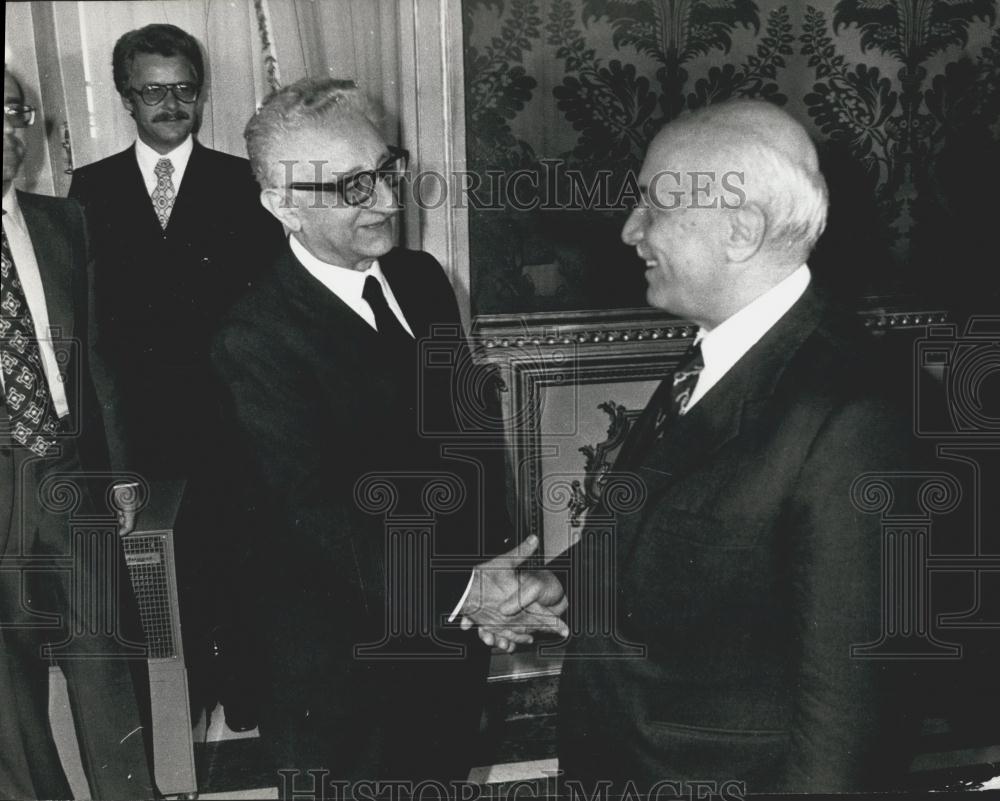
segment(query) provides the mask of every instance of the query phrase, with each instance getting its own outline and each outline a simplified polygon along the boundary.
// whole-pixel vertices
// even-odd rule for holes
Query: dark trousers
[[[360,783],[391,780],[430,781],[445,785],[466,779],[475,761],[490,652],[465,632],[448,638],[469,647],[465,658],[434,660],[400,658],[392,661],[353,659],[331,661],[321,674],[298,674],[288,654],[277,653],[275,639],[263,658],[268,663],[260,724],[261,737],[276,776],[279,798],[352,798]]]
[[[185,662],[187,667],[192,716],[196,721],[204,707],[211,711],[218,701],[226,707],[227,717],[238,707],[242,719],[255,721],[260,690],[255,620],[247,614],[247,599],[252,600],[255,592],[245,574],[247,544],[258,537],[253,531],[259,523],[245,473],[247,462],[224,435],[225,423],[208,405],[198,413],[178,401],[170,410],[170,392],[177,392],[174,384],[164,389],[161,376],[154,382],[133,374],[123,396],[123,407],[129,414],[129,468],[150,482],[184,480],[184,495],[174,523],[175,561]],[[194,373],[185,379],[188,385],[205,384],[206,378]],[[156,423],[158,413],[165,416]]]
[[[0,798],[69,798],[71,793],[56,750],[48,718],[48,670],[54,660],[65,673],[83,766],[93,798],[153,798],[154,792],[130,665],[144,662],[144,648],[136,641],[137,621],[122,552],[113,526],[73,525],[95,509],[83,481],[73,442],[62,442],[60,455],[43,458],[0,443],[0,736]]]

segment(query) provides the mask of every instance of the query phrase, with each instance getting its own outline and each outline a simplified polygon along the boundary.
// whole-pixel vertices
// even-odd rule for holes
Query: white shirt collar
[[[179,191],[182,180],[194,146],[194,136],[189,134],[187,138],[177,147],[166,154],[158,153],[140,139],[135,141],[135,154],[138,165],[148,191],[151,195],[157,184],[157,177],[155,173],[155,167],[160,158],[169,158],[174,168],[171,178],[175,191]]]
[[[294,256],[310,274],[325,286],[368,323],[370,327],[377,330],[374,314],[366,300],[362,296],[364,286],[367,278],[372,275],[379,281],[388,306],[412,337],[413,332],[405,318],[388,282],[381,269],[377,258],[364,272],[326,263],[315,256],[292,234],[289,238],[289,243]]]
[[[5,212],[20,223],[23,219],[17,195],[17,191],[13,181],[2,197],[2,207]]]
[[[4,212],[14,217],[21,218],[21,214],[19,204],[17,198],[17,193],[13,181],[8,187],[7,191],[3,193],[2,200],[2,207]]]
[[[701,372],[687,407],[688,411],[724,376],[755,343],[759,341],[804,294],[811,280],[811,274],[807,265],[803,264],[779,283],[711,330],[702,329],[697,338],[701,343],[701,349],[705,367]]]

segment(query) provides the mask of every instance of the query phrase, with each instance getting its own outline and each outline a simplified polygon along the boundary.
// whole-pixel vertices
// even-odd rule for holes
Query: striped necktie
[[[686,351],[672,377],[668,379],[669,383],[669,391],[661,400],[654,428],[657,438],[661,437],[669,423],[686,412],[704,364],[700,340],[696,340]]]

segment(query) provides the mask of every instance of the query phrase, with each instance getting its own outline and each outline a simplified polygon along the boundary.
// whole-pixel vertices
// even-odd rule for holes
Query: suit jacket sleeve
[[[105,460],[112,469],[118,471],[126,469],[126,445],[119,404],[121,393],[112,370],[108,366],[97,322],[95,286],[95,265],[89,243],[91,239],[87,206],[91,200],[89,174],[85,169],[76,169],[72,176],[69,197],[83,207],[80,229],[86,245],[85,271],[87,294],[85,305],[86,311],[86,355],[89,369],[85,372],[90,386],[90,396],[103,419],[103,437],[105,445]]]
[[[879,776],[893,773],[887,764],[895,745],[904,748],[904,677],[895,662],[852,655],[851,647],[878,641],[881,632],[882,540],[880,516],[858,510],[851,500],[852,482],[866,471],[890,473],[914,462],[908,422],[883,403],[874,400],[845,405],[829,417],[813,442],[787,510],[792,583],[790,596],[797,636],[795,662],[789,667],[794,697],[791,732],[792,744],[785,780],[787,788],[821,787],[830,792],[877,786]]]
[[[480,533],[483,554],[491,556],[510,550],[514,544],[514,530],[509,502],[513,495],[513,476],[508,474],[505,428],[506,421],[500,393],[502,382],[499,369],[482,358],[482,352],[473,350],[462,326],[460,311],[454,290],[437,259],[424,254],[433,266],[426,290],[430,294],[434,279],[439,285],[434,295],[443,298],[442,320],[455,326],[458,338],[457,348],[458,352],[447,393],[447,399],[424,411],[427,416],[441,415],[436,425],[453,433],[456,445],[474,455],[481,465],[484,481],[482,502],[484,507],[484,531]]]
[[[60,201],[58,208],[64,211],[65,234],[68,238],[72,257],[74,327],[79,337],[79,363],[76,376],[67,385],[72,414],[78,419],[80,434],[78,445],[81,462],[86,471],[104,471],[109,467],[108,446],[104,417],[95,390],[91,349],[92,339],[92,314],[90,286],[91,268],[89,244],[84,216],[78,203]]]

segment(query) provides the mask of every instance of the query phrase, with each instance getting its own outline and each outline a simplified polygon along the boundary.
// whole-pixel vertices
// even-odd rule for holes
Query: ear
[[[123,106],[129,114],[130,116],[134,117],[134,101],[128,91],[120,94],[121,101]]]
[[[731,262],[740,263],[750,259],[760,250],[763,244],[767,230],[767,217],[762,208],[756,203],[745,203],[737,208],[730,211],[730,228],[726,246],[727,254]]]
[[[266,188],[261,191],[260,200],[262,205],[291,232],[299,232],[303,226],[298,207],[294,205],[288,192],[273,188]]]
[[[208,93],[208,88],[207,84],[202,82],[198,97],[193,106],[198,116],[198,119],[201,119],[203,110],[207,101]]]

